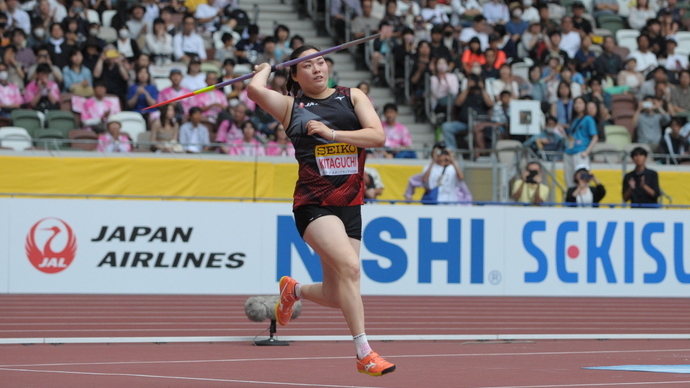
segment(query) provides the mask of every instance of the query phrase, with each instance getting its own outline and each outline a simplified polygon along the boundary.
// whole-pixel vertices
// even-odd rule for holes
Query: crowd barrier
[[[377,204],[363,206],[362,269],[362,293],[369,295],[485,295],[683,297],[690,295],[690,264],[686,210],[556,208],[501,206],[406,206]],[[295,228],[290,203],[253,203],[198,201],[166,201],[0,198],[0,287],[1,293],[152,294],[275,294],[280,276],[291,275],[303,282],[321,281],[320,259],[306,245]]]

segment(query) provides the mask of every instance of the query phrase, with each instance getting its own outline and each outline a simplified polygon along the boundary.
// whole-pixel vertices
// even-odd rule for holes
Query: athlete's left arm
[[[383,147],[385,143],[385,134],[380,120],[368,97],[360,90],[356,88],[351,88],[351,96],[355,111],[362,127],[360,130],[338,130],[334,131],[329,128],[327,132],[320,128],[316,129],[317,134],[332,141],[334,136],[336,142],[341,142],[364,148],[368,148]],[[310,121],[307,125],[308,130],[311,124],[321,123],[314,121]],[[318,127],[318,125],[313,126]]]

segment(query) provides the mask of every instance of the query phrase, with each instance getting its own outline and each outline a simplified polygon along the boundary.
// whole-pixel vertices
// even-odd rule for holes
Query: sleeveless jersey
[[[306,205],[333,206],[351,206],[363,204],[363,173],[365,157],[365,149],[322,137],[317,135],[311,136],[307,134],[306,124],[311,120],[320,121],[328,127],[339,131],[358,130],[362,128],[354,110],[349,88],[336,87],[335,93],[324,99],[313,99],[303,96],[294,98],[291,120],[286,132],[295,147],[295,156],[299,164],[298,177],[294,194],[294,208]]]

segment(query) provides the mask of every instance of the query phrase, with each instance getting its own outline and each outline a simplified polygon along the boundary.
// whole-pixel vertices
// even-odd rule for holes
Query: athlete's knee
[[[361,273],[360,264],[359,260],[348,259],[338,264],[338,272],[341,280],[352,281],[359,281]]]

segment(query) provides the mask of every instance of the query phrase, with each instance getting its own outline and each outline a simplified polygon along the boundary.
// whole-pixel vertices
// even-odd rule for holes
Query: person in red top
[[[481,45],[480,41],[478,37],[473,37],[470,41],[468,45],[468,49],[465,50],[462,55],[461,60],[467,74],[471,72],[472,65],[476,62],[480,64],[480,65],[484,65],[486,62],[485,56],[481,49]]]
[[[360,292],[360,272],[361,208],[364,193],[363,174],[366,147],[382,147],[385,143],[385,135],[379,119],[368,97],[358,88],[328,87],[328,67],[323,57],[319,56],[290,67],[288,88],[293,96],[286,96],[265,87],[272,68],[265,62],[255,67],[254,76],[248,86],[248,96],[283,125],[295,148],[295,156],[299,163],[298,178],[295,190],[293,210],[298,231],[319,256],[323,270],[323,282],[314,284],[300,284],[288,276],[280,278],[280,300],[276,306],[276,321],[282,325],[287,324],[291,318],[293,303],[303,298],[327,307],[337,308],[342,311],[354,340],[357,351],[357,368],[359,372],[377,376],[393,372],[396,367],[372,351],[366,339],[363,304]],[[313,46],[305,45],[292,52],[290,60],[318,52]]]

